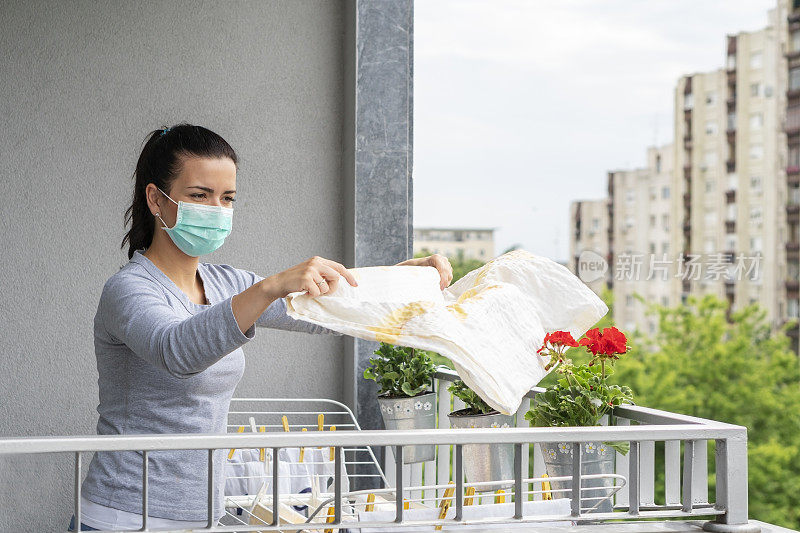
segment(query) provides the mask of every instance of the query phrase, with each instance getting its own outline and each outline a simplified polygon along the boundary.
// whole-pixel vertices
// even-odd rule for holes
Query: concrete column
[[[356,267],[394,264],[411,257],[413,252],[412,181],[413,0],[351,0],[346,3],[345,62],[345,79],[344,174],[346,215],[345,220],[345,258],[347,265]],[[362,374],[378,344],[348,337],[346,341],[347,366],[343,383],[345,401],[353,408],[363,429],[376,429],[384,427],[376,401],[376,383],[363,379]]]

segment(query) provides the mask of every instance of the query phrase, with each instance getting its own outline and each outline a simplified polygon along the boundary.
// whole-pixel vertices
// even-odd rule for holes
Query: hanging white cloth
[[[478,269],[472,271],[443,291],[439,289],[440,275],[434,267],[400,266],[363,267],[350,269],[359,284],[356,288],[340,278],[336,291],[314,298],[303,292],[294,292],[286,296],[287,315],[355,337],[434,351],[450,358],[464,382],[494,408],[505,414],[515,413],[524,395],[546,375],[544,368],[548,360],[536,354],[546,333],[561,330],[568,331],[577,339],[609,311],[603,301],[563,265],[523,250],[515,250],[497,257]]]

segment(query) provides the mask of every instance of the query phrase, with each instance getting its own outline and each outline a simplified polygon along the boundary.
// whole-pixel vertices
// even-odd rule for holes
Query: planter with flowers
[[[614,327],[609,327],[600,332],[598,328],[590,329],[580,341],[576,341],[568,332],[557,331],[546,335],[543,346],[538,352],[550,357],[546,370],[555,369],[561,376],[556,383],[537,395],[531,408],[525,415],[531,426],[545,427],[590,426],[600,425],[601,419],[619,405],[632,403],[632,393],[629,387],[609,384],[606,379],[613,371],[613,363],[628,350],[626,336]],[[629,441],[612,442],[581,442],[581,455],[582,475],[614,473],[615,451],[625,455],[629,449]],[[568,442],[550,442],[541,444],[548,477],[572,476],[573,444]],[[596,512],[610,512],[614,509],[610,498],[602,499],[610,494],[611,479],[606,478],[582,479],[582,486],[591,490],[584,490],[581,495]],[[585,346],[593,358],[586,364],[575,365],[564,356],[569,347]],[[553,489],[571,489],[571,481],[551,481]],[[559,496],[569,496],[568,492],[559,492]]]
[[[514,446],[510,444],[472,444],[463,446],[462,451],[464,475],[467,481],[471,483],[480,483],[496,480],[513,479]],[[452,428],[506,428],[514,426],[514,417],[502,414],[490,406],[463,382],[459,380],[450,385],[448,389],[454,396],[462,400],[466,407],[448,414]],[[475,490],[480,492],[503,488],[502,485],[476,485]]]
[[[371,366],[365,369],[363,377],[378,382],[379,388],[378,401],[386,429],[434,429],[436,422],[436,402],[432,384],[436,366],[426,351],[382,342],[374,353],[378,356],[370,359]],[[435,445],[417,445],[403,447],[403,463],[414,463],[433,460],[435,456]]]

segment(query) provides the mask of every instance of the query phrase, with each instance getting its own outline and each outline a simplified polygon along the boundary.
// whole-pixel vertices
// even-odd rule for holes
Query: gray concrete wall
[[[184,120],[208,127],[228,139],[241,158],[234,230],[225,245],[208,259],[270,275],[316,254],[344,262],[342,164],[344,8],[342,2],[293,0],[252,2],[28,2],[5,0],[0,3],[0,102],[4,126],[0,139],[0,177],[3,193],[0,239],[2,282],[0,337],[0,436],[94,434],[96,421],[97,375],[92,339],[92,321],[103,282],[128,260],[121,248],[123,213],[130,200],[133,169],[147,130]],[[341,398],[344,339],[262,329],[245,347],[248,369],[236,396],[301,396]],[[0,458],[0,531],[21,530],[64,531],[71,512],[73,455]]]

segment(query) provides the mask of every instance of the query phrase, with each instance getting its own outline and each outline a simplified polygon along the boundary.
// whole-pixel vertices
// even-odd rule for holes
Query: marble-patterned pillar
[[[345,255],[346,264],[353,267],[395,264],[413,255],[412,184],[413,0],[351,0],[346,3],[345,64],[345,118],[343,171],[344,175],[346,216]],[[345,369],[343,386],[345,400],[354,410],[363,429],[376,429],[384,427],[376,401],[376,383],[362,379],[362,374],[378,344],[348,337],[346,341],[348,365]]]

